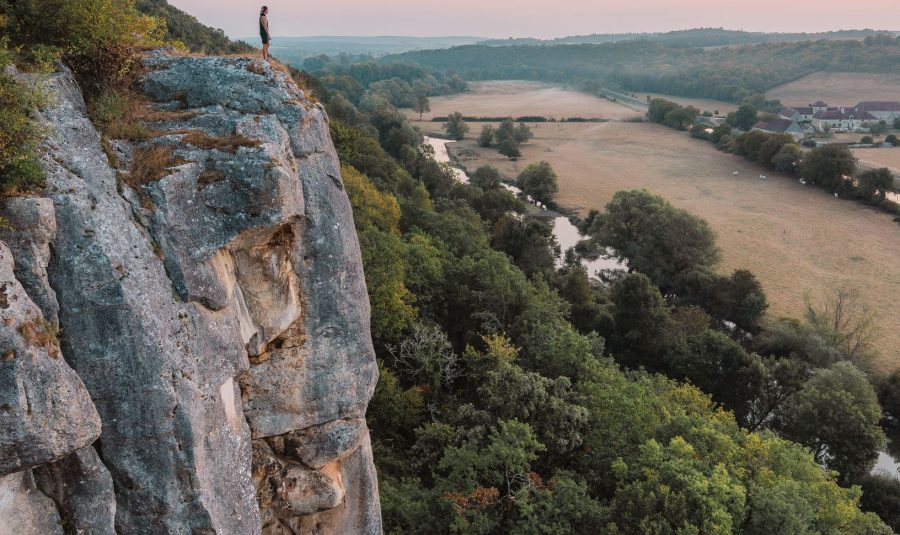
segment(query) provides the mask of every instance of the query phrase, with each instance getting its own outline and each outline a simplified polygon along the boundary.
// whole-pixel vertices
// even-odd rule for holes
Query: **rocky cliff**
[[[105,533],[253,534],[258,533],[381,533],[380,512],[372,456],[364,414],[378,376],[369,331],[369,306],[352,216],[322,107],[310,101],[285,74],[260,61],[236,58],[191,57],[155,52],[146,57],[143,91],[149,99],[152,138],[142,142],[102,142],[72,76],[63,69],[45,83],[54,103],[42,113],[48,132],[42,163],[48,180],[44,196],[4,200],[0,214],[10,223],[0,233],[0,501],[0,534]],[[163,159],[156,173],[144,168]]]

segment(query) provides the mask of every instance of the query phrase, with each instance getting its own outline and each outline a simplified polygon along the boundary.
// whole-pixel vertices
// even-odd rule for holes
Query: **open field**
[[[492,149],[481,149],[471,138],[449,147],[469,170],[484,164],[496,165],[507,177],[513,177],[532,161],[548,160],[560,176],[559,203],[584,215],[591,208],[602,208],[617,190],[646,188],[667,197],[673,204],[705,218],[718,235],[718,243],[723,253],[722,272],[744,267],[754,272],[764,285],[771,303],[770,315],[802,316],[805,295],[826,289],[857,288],[878,315],[880,360],[875,367],[883,372],[900,366],[900,321],[895,305],[900,292],[900,227],[887,215],[800,184],[794,179],[765,171],[737,156],[719,153],[710,144],[656,124],[613,122],[607,123],[569,124],[551,123],[534,125],[535,139],[523,147],[523,158],[513,163]],[[418,123],[427,132],[437,132],[439,124]],[[761,173],[768,174],[768,181],[758,178]]]
[[[718,116],[723,116],[730,112],[738,110],[738,105],[716,100],[682,97],[653,93],[636,93],[637,98],[645,100],[648,95],[652,98],[662,98],[679,104],[683,106],[693,106],[702,112],[707,111],[713,112],[718,111]]]
[[[620,119],[642,115],[642,113],[616,103],[557,85],[530,81],[491,81],[487,82],[470,82],[470,92],[443,97],[435,97],[430,100],[431,111],[425,114],[424,118],[441,117],[457,111],[467,116],[477,116],[494,117],[535,115],[559,119],[573,117],[608,119]],[[412,110],[405,110],[410,118],[419,118]]]
[[[853,153],[859,160],[860,164],[871,167],[886,167],[892,170],[895,175],[900,175],[900,146],[893,148],[880,148],[858,149],[853,149]]]
[[[809,75],[787,84],[769,90],[766,94],[769,99],[778,98],[787,106],[804,106],[821,99],[832,106],[855,106],[859,101],[874,100],[886,100],[895,101],[900,100],[900,74],[833,73],[820,72]]]

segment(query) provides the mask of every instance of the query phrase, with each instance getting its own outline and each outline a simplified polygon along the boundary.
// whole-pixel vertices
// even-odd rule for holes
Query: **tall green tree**
[[[469,126],[464,120],[463,115],[459,112],[453,112],[448,117],[447,121],[444,126],[444,128],[448,136],[457,141],[463,139],[469,130]]]
[[[719,259],[719,251],[715,244],[715,235],[705,221],[684,211],[673,207],[665,199],[646,190],[618,191],[607,205],[606,212],[595,218],[590,231],[593,240],[600,245],[613,248],[618,255],[627,260],[630,267],[645,274],[665,291],[673,287],[679,274],[696,269],[713,267]]]
[[[536,200],[543,203],[548,203],[552,201],[554,196],[559,191],[558,181],[558,177],[550,164],[545,161],[539,161],[528,165],[517,177],[517,186]]]
[[[758,120],[758,111],[757,107],[750,103],[745,103],[740,106],[736,112],[729,113],[727,117],[727,123],[743,130],[748,131]]]
[[[838,191],[844,187],[846,178],[852,176],[856,170],[856,160],[847,145],[837,144],[830,144],[813,149],[807,153],[800,166],[801,176],[808,181],[821,186],[832,192]]]
[[[415,112],[419,114],[419,120],[421,121],[424,113],[430,111],[430,102],[427,94],[423,92],[420,92],[416,94],[415,104],[413,108]]]
[[[880,426],[882,414],[875,391],[863,373],[850,362],[840,362],[828,369],[818,370],[799,392],[793,395],[777,413],[774,425],[785,437],[808,447],[817,461],[840,473],[843,482],[852,482],[870,471],[874,465],[879,451],[885,444],[885,436]]]

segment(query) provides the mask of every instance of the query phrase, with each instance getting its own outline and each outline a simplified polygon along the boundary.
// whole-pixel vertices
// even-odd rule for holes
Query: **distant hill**
[[[193,52],[216,54],[247,53],[254,50],[254,47],[246,43],[229,39],[223,31],[202,24],[193,16],[171,5],[165,0],[136,0],[136,8],[145,14],[162,18],[166,21],[169,39],[182,42]]]
[[[469,45],[484,41],[484,37],[467,36],[416,37],[410,36],[325,36],[285,37],[275,36],[271,48],[273,53],[286,62],[297,64],[306,58],[321,55],[334,56],[347,53],[352,56],[369,56],[378,57],[387,54],[397,54],[412,51],[449,48],[457,46]],[[241,39],[248,43],[254,44],[258,42],[258,36]]]
[[[476,44],[488,46],[517,46],[521,45],[540,46],[549,46],[567,44],[599,44],[629,41],[651,41],[670,47],[711,47],[752,44],[798,42],[803,41],[859,39],[878,34],[887,34],[898,35],[893,31],[864,29],[813,33],[779,33],[749,32],[719,28],[699,28],[667,32],[643,33],[596,34],[572,36],[546,40],[531,38],[515,38],[486,40]]]
[[[759,93],[817,71],[887,73],[900,72],[900,38],[882,34],[861,39],[827,40],[735,46],[678,47],[648,40],[633,40],[615,43],[541,46],[496,46],[476,45],[440,50],[410,52],[383,58],[381,62],[411,61],[439,73],[453,71],[467,80],[520,79],[572,83],[586,90],[601,91],[604,87],[627,91],[654,92],[687,97],[698,97],[737,102],[754,93]]]

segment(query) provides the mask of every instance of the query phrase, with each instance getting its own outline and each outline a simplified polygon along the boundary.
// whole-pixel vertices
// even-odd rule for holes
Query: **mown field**
[[[891,169],[895,175],[900,176],[900,147],[892,148],[877,148],[853,149],[854,154],[862,165],[873,167],[886,167]]]
[[[883,100],[900,101],[900,74],[833,73],[820,72],[809,75],[790,83],[773,88],[767,92],[767,97],[780,99],[787,106],[804,106],[821,99],[832,106],[855,106],[858,102],[868,100]]]
[[[574,117],[580,117],[596,119],[621,119],[642,115],[640,112],[610,101],[556,85],[538,82],[522,81],[491,81],[487,82],[471,82],[469,92],[443,97],[435,97],[430,100],[431,111],[424,115],[425,120],[434,117],[444,117],[456,111],[462,112],[467,116],[489,117],[522,116],[528,115],[559,119]],[[418,115],[407,109],[408,117],[418,119]]]
[[[734,155],[717,152],[709,143],[692,139],[684,133],[653,124],[614,121],[607,123],[569,124],[549,123],[534,125],[535,138],[522,148],[523,157],[513,163],[492,149],[479,148],[473,139],[481,125],[474,124],[470,138],[449,147],[462,164],[471,170],[482,164],[496,165],[508,178],[517,175],[530,161],[548,160],[560,176],[559,203],[584,215],[590,208],[602,208],[616,191],[643,187],[667,197],[673,204],[705,218],[717,233],[722,253],[722,272],[747,267],[760,278],[769,295],[772,316],[802,316],[805,295],[842,288],[857,288],[878,315],[880,360],[874,365],[882,373],[900,366],[900,318],[894,306],[900,293],[900,228],[889,216],[849,201],[838,199],[788,177],[770,173]],[[417,123],[425,132],[438,133],[440,124],[425,122]],[[470,109],[459,107],[464,114],[474,114]],[[764,172],[768,180],[758,178]]]

